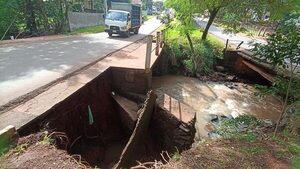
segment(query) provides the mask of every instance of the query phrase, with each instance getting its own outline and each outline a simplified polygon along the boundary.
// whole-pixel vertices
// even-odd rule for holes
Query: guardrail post
[[[146,73],[149,73],[150,71],[151,58],[152,44],[153,37],[152,35],[148,35],[147,38],[147,43],[146,52],[145,67]]]
[[[155,54],[158,55],[159,55],[160,41],[160,32],[157,32],[156,39],[156,47]]]
[[[164,33],[165,35],[164,30],[162,30],[160,40],[160,48],[164,47],[163,46],[164,38]]]

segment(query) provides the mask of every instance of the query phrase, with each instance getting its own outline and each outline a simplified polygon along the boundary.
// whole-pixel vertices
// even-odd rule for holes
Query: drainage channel
[[[171,154],[176,151],[182,151],[190,148],[194,140],[195,132],[195,117],[185,122],[181,121],[156,103],[156,95],[152,92],[148,92],[149,87],[147,85],[151,79],[152,74],[141,70],[109,68],[99,76],[45,113],[40,117],[31,123],[19,129],[20,136],[23,136],[43,130],[45,130],[56,133],[64,133],[66,137],[62,138],[57,137],[56,143],[58,148],[67,150],[69,154],[77,154],[81,156],[83,160],[88,162],[90,166],[97,166],[103,168],[127,168],[136,165],[138,161],[143,162],[159,160],[161,151],[167,151]]]

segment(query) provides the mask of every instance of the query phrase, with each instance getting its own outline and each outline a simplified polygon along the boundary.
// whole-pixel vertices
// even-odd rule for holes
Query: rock
[[[213,139],[214,138],[218,138],[222,137],[218,134],[214,132],[210,132],[212,133],[208,133],[208,137]]]
[[[264,121],[263,119],[264,125],[264,127],[271,127],[275,124],[269,119],[265,119]]]
[[[222,115],[218,118],[221,120],[228,119],[228,117],[224,115]]]
[[[235,78],[235,76],[229,75],[226,79],[226,80],[231,81]]]
[[[243,123],[239,123],[238,122],[237,127],[239,130],[239,131],[243,132],[247,131],[248,125],[247,125]]]
[[[220,72],[224,72],[225,70],[226,69],[222,66],[216,66],[216,70]]]
[[[219,119],[218,115],[213,114],[209,114],[209,121],[214,122],[212,123],[216,123],[220,120]]]
[[[233,116],[230,114],[229,113],[226,117],[229,119],[233,119]]]
[[[217,129],[216,128],[212,123],[209,123],[205,125],[205,130],[209,133],[213,132]]]

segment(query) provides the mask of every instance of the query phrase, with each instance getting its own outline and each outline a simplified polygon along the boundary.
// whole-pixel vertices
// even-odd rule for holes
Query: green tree
[[[280,18],[285,13],[294,9],[299,9],[299,4],[300,4],[299,0],[288,0],[284,1],[280,0],[244,0],[246,1],[236,0],[195,0],[198,7],[198,12],[208,11],[209,15],[209,19],[207,24],[202,35],[202,40],[205,40],[207,37],[208,31],[210,27],[216,18],[219,11],[223,10],[227,13],[232,13],[236,14],[240,18],[245,19],[245,17],[251,17],[255,14],[259,18],[266,14],[269,11],[271,15],[271,18],[276,19]]]
[[[190,33],[193,29],[192,15],[194,11],[193,1],[192,0],[188,0],[188,2],[181,0],[167,0],[166,2],[166,6],[172,8],[174,8],[176,11],[177,18],[178,18],[180,22],[175,26],[181,31],[179,32],[186,36],[192,53],[194,53],[194,49],[192,40],[190,36]]]
[[[286,109],[288,104],[288,100],[290,93],[290,89],[296,74],[296,70],[299,69],[300,61],[300,48],[299,44],[300,40],[300,28],[296,26],[296,19],[291,19],[286,21],[279,27],[275,33],[269,36],[267,40],[267,44],[256,44],[254,50],[255,54],[256,54],[267,61],[278,67],[283,67],[288,73],[288,85],[285,92],[285,97],[282,112],[278,120],[274,134],[275,136],[278,129],[278,125],[279,125],[286,112]]]
[[[1,40],[5,38],[8,35],[14,35],[18,33],[18,25],[22,25],[19,23],[22,22],[23,18],[23,12],[22,14],[23,9],[20,9],[20,5],[22,1],[18,0],[0,0],[0,36]]]

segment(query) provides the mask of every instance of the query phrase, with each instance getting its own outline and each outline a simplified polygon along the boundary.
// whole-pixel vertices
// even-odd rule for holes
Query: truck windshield
[[[122,12],[117,12],[113,11],[115,12],[109,12],[106,17],[106,19],[113,20],[122,21],[126,21],[127,19],[127,14]]]

